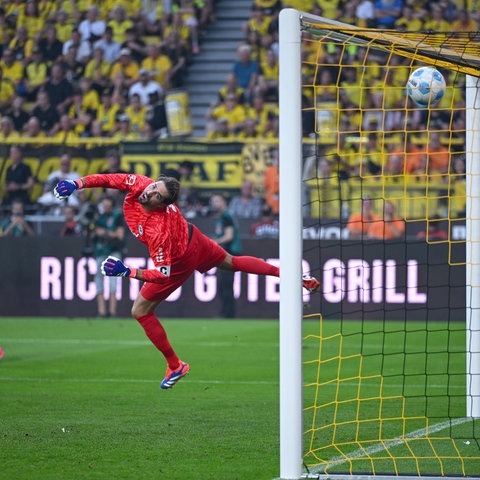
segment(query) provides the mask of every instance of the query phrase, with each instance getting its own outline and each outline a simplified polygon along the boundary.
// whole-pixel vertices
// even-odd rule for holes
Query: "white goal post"
[[[280,262],[280,345],[280,480],[299,480],[302,476],[303,438],[302,318],[303,314],[302,288],[300,280],[302,273],[302,144],[301,53],[302,21],[317,24],[340,25],[351,28],[355,27],[288,8],[281,11],[279,22],[279,97],[280,119],[279,149],[280,179],[280,236],[279,240]],[[467,232],[466,253],[466,299],[467,417],[480,418],[480,183],[480,79],[467,74],[467,215],[466,228]]]

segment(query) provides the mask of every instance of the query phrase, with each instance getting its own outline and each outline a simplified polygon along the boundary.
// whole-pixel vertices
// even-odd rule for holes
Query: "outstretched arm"
[[[153,182],[150,178],[141,175],[129,174],[92,174],[76,180],[61,180],[54,189],[54,193],[57,198],[66,198],[72,194],[76,189],[95,188],[99,187],[104,188],[111,188],[115,189],[141,193],[147,185]]]
[[[106,276],[120,276],[132,278],[142,281],[153,283],[161,283],[168,276],[157,269],[135,269],[126,265],[119,259],[110,255],[107,259],[102,262],[101,269],[102,274]]]

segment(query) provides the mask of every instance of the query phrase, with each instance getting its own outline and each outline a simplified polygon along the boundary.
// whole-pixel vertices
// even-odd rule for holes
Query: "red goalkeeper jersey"
[[[188,247],[188,224],[177,206],[173,204],[161,209],[150,212],[145,211],[137,199],[147,186],[154,182],[149,178],[141,175],[129,174],[95,174],[83,177],[86,188],[100,187],[128,191],[124,201],[123,209],[126,223],[133,235],[146,245],[156,268],[163,275],[169,276],[171,266],[181,259]]]

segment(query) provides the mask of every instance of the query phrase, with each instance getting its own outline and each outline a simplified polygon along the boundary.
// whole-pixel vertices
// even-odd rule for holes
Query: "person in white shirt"
[[[106,24],[104,20],[98,18],[98,8],[93,4],[88,10],[86,14],[86,18],[79,24],[78,29],[82,36],[82,40],[88,41],[92,44],[94,42],[100,39],[104,33],[106,28]]]
[[[77,28],[73,28],[71,34],[71,38],[64,43],[62,50],[62,55],[65,57],[71,46],[73,45],[77,47],[77,51],[76,60],[81,63],[86,64],[90,59],[92,52],[91,44],[87,41],[82,39],[82,36],[80,32]]]
[[[71,156],[68,154],[63,154],[60,159],[60,169],[51,173],[47,178],[44,185],[43,193],[37,202],[44,207],[45,213],[56,214],[60,213],[62,208],[66,204],[67,204],[78,209],[85,200],[85,194],[82,192],[75,192],[75,194],[68,197],[67,202],[58,199],[54,196],[52,184],[54,187],[60,180],[76,180],[80,178],[80,175],[76,172],[71,170]]]
[[[150,75],[147,69],[141,68],[139,71],[139,80],[133,84],[130,88],[129,93],[129,99],[135,94],[139,95],[141,103],[145,106],[149,105],[150,97],[151,93],[157,93],[161,97],[163,94],[163,89],[159,83],[150,79]]]
[[[111,26],[107,26],[103,35],[102,38],[94,43],[94,48],[99,48],[103,50],[104,54],[104,59],[110,64],[112,64],[119,58],[121,49],[121,44],[113,39],[113,30]]]

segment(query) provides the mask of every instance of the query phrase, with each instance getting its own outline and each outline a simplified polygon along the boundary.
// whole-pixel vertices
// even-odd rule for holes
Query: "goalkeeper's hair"
[[[180,183],[175,177],[165,176],[161,175],[163,176],[158,177],[156,181],[162,181],[165,185],[169,193],[168,197],[164,197],[163,202],[165,205],[169,205],[175,203],[178,198],[180,187]]]

